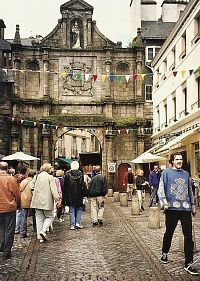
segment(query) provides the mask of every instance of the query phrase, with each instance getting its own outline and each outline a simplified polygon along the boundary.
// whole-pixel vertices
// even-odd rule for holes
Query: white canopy
[[[6,156],[5,156],[0,160],[16,160],[23,161],[36,160],[40,160],[39,158],[26,154],[22,152],[16,152],[16,153]]]
[[[148,152],[144,152],[144,153],[140,155],[135,159],[129,162],[136,163],[146,163],[157,162],[163,160],[165,160],[165,158],[160,156],[156,155],[153,154]]]

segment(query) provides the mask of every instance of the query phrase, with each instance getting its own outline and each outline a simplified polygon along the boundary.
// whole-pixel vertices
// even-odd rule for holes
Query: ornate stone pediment
[[[93,14],[93,6],[89,5],[89,4],[82,0],[71,0],[69,1],[64,4],[60,6],[60,10],[62,14],[63,11],[69,10],[67,11],[76,10],[88,10],[92,12]]]

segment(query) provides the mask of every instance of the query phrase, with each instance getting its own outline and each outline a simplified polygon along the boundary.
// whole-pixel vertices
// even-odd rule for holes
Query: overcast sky
[[[60,6],[68,1],[62,0],[3,0],[1,4],[0,13],[0,17],[4,20],[6,27],[5,38],[10,39],[14,37],[16,24],[20,24],[20,32],[21,38],[38,35],[46,36],[56,25],[60,17],[61,19]],[[130,0],[84,0],[94,7],[93,20],[96,20],[97,26],[101,32],[111,40],[115,42],[122,41],[125,48],[131,40],[130,37]]]

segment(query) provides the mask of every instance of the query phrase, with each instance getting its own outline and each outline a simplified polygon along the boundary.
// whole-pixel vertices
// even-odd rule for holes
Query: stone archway
[[[85,173],[91,174],[92,172],[93,166],[99,165],[102,166],[102,145],[99,139],[92,130],[76,128],[67,129],[59,128],[56,132],[54,140],[54,160],[58,162],[61,161],[65,162],[69,164],[73,160],[77,160],[80,162],[80,166]]]

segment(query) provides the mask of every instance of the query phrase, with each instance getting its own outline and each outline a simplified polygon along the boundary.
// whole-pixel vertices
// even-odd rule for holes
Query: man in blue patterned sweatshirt
[[[188,272],[193,275],[198,275],[198,271],[193,267],[193,253],[194,243],[192,239],[192,218],[191,214],[195,215],[195,208],[192,191],[190,177],[188,173],[182,169],[183,160],[181,153],[176,153],[171,155],[170,160],[172,164],[172,168],[165,169],[162,174],[160,180],[158,192],[158,196],[160,201],[161,208],[164,208],[166,229],[163,239],[162,253],[161,260],[162,263],[167,263],[168,259],[167,255],[170,249],[173,234],[179,220],[181,221],[182,229],[184,237],[185,268],[184,269]]]

